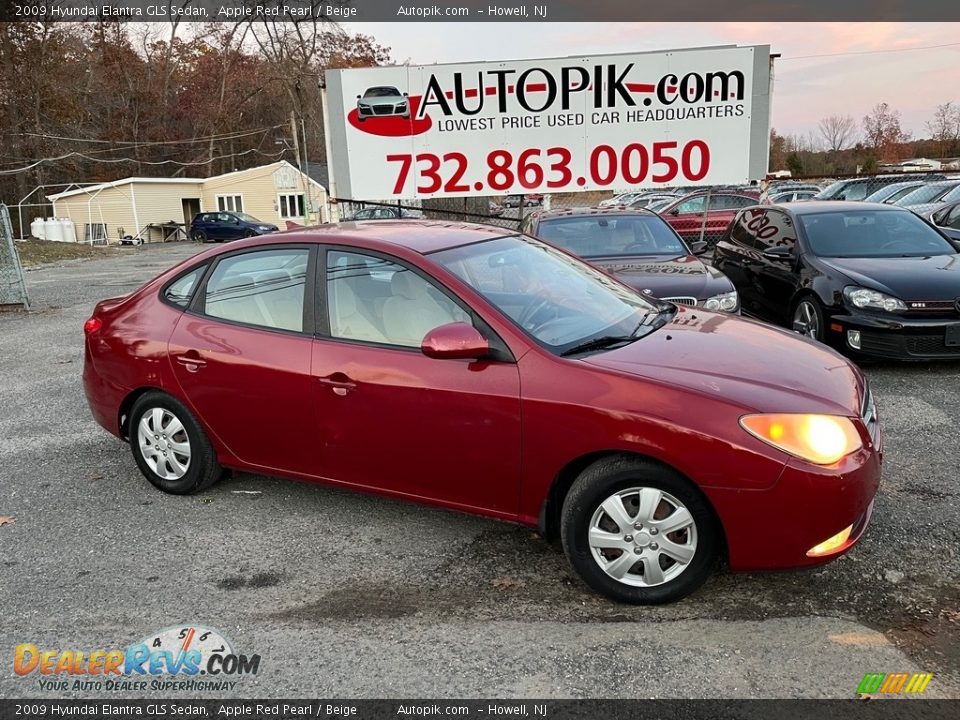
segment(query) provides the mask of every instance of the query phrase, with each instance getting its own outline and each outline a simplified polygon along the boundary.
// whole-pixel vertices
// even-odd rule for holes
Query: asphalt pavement
[[[35,675],[20,678],[11,671],[15,645],[32,642],[45,649],[120,649],[168,626],[199,625],[221,631],[239,652],[262,656],[258,675],[240,678],[231,690],[202,692],[203,697],[495,697],[714,698],[852,697],[865,672],[933,672],[926,697],[960,697],[960,510],[958,504],[960,363],[867,366],[886,431],[886,463],[871,528],[851,554],[817,570],[764,574],[717,574],[695,595],[677,604],[654,608],[617,605],[588,591],[572,572],[559,548],[545,544],[534,532],[510,524],[319,486],[240,473],[198,496],[171,497],[154,490],[136,469],[129,448],[93,423],[81,388],[82,325],[97,300],[130,291],[163,269],[201,249],[193,244],[130,247],[128,254],[43,267],[26,274],[33,311],[0,314],[0,697],[137,697],[171,693],[129,690],[42,690]]]

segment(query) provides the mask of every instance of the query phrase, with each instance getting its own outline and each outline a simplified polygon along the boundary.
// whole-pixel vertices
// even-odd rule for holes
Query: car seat
[[[330,314],[331,332],[334,337],[384,343],[388,340],[378,328],[360,312],[355,294],[347,281],[339,280],[330,283]]]
[[[430,295],[428,283],[410,270],[396,270],[391,279],[391,288],[393,295],[386,300],[383,309],[384,331],[390,342],[406,346],[418,347],[427,333],[434,328],[455,321],[449,310],[445,308]]]

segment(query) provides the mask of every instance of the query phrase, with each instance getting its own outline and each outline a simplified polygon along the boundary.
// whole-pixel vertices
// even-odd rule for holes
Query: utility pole
[[[304,180],[304,169],[300,153],[300,143],[298,137],[298,131],[295,114],[295,110],[290,110],[290,120],[291,130],[298,170],[300,171],[300,179],[304,186],[304,191],[303,195],[304,203],[304,216],[307,211],[306,202],[306,184]],[[304,217],[304,225],[309,224]]]

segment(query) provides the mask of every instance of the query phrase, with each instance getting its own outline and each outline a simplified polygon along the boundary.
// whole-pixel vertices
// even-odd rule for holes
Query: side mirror
[[[672,216],[676,216],[679,215],[679,210],[678,208],[674,208],[668,213]]]
[[[359,95],[356,96],[358,100],[361,99],[361,95],[357,94]]]
[[[696,241],[689,244],[689,248],[694,255],[702,255],[706,253],[708,246],[707,242],[703,240],[699,240],[701,241]]]
[[[786,261],[792,259],[792,249],[784,246],[774,246],[763,251],[763,257],[767,259],[778,261]]]
[[[476,328],[464,322],[455,322],[439,326],[429,331],[425,336],[421,344],[421,350],[425,356],[436,359],[477,359],[487,356],[490,351],[489,343]]]
[[[404,97],[408,97],[408,93],[404,92],[403,95]]]

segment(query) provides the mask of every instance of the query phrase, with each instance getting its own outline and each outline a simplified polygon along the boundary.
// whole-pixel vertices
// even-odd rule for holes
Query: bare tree
[[[932,120],[926,123],[932,139],[938,143],[940,157],[944,157],[949,153],[953,152],[953,148],[960,140],[960,107],[949,101],[937,106]]]
[[[899,146],[910,139],[910,135],[902,130],[900,122],[900,112],[889,107],[888,103],[883,102],[874,106],[869,114],[863,117],[863,127],[866,144],[877,152],[882,160],[898,160]]]
[[[829,150],[835,152],[841,151],[853,144],[856,132],[856,125],[852,116],[835,114],[819,120],[819,131]]]

